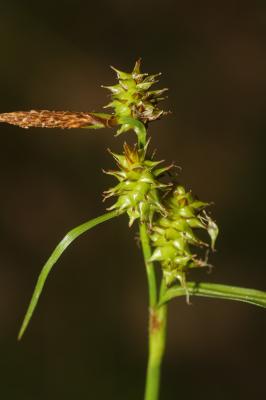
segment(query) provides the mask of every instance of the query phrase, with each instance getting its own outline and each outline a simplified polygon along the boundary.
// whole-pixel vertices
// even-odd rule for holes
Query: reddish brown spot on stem
[[[153,309],[151,309],[150,314],[150,330],[153,334],[154,333],[159,330],[160,330],[162,324],[159,318],[157,311]]]

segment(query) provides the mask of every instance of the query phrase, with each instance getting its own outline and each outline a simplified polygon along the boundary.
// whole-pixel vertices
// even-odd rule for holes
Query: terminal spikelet
[[[168,89],[151,90],[152,85],[158,82],[157,78],[161,75],[160,74],[150,75],[140,72],[140,66],[141,60],[139,59],[135,64],[133,71],[130,73],[123,72],[113,67],[110,67],[116,72],[118,80],[118,84],[111,86],[102,86],[111,91],[111,101],[105,108],[109,107],[114,108],[114,113],[117,118],[128,117],[141,121],[145,125],[146,125],[167,113],[157,107],[159,101],[164,100],[163,94]],[[127,124],[122,124],[118,132],[117,133],[118,135],[131,129],[131,126]]]
[[[186,274],[189,269],[194,268],[208,266],[207,261],[200,258],[197,253],[197,248],[202,247],[208,249],[209,247],[214,250],[215,241],[218,234],[218,228],[214,221],[209,217],[205,210],[208,204],[194,199],[191,192],[186,192],[183,186],[177,186],[166,198],[164,204],[167,211],[167,216],[160,217],[153,223],[151,239],[154,249],[151,259],[151,261],[159,261],[162,267],[163,275],[167,285],[171,285],[177,278],[185,289],[186,287]],[[207,231],[211,240],[211,244],[206,243],[197,237],[194,229],[202,229]]]

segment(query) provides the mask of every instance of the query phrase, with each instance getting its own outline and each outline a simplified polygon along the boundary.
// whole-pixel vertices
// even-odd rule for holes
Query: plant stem
[[[165,339],[167,315],[167,309],[165,305],[163,307],[150,310],[149,337],[149,356],[147,369],[146,382],[145,395],[144,400],[159,400],[160,376],[162,359],[164,354],[165,346]]]
[[[149,307],[151,308],[155,308],[157,304],[157,286],[155,272],[153,263],[149,261],[151,257],[151,251],[150,246],[149,237],[146,224],[144,223],[140,223],[140,239],[144,258],[145,264],[148,283],[149,297]]]
[[[167,320],[167,306],[165,305],[159,308],[157,307],[150,310],[149,333],[149,356],[147,369],[146,382],[145,395],[144,400],[158,400],[159,398],[160,385],[161,367],[162,360],[164,355],[165,347],[166,334]],[[161,293],[160,298],[164,290],[164,285],[162,280]]]
[[[144,400],[158,400],[159,398],[161,364],[165,348],[166,325],[167,317],[167,306],[164,305],[159,308],[157,306],[157,287],[155,273],[153,263],[149,261],[151,256],[151,252],[146,224],[142,223],[140,225],[140,236],[146,269],[149,289],[149,352],[146,379],[146,383]],[[160,298],[164,295],[165,287],[162,282],[160,294]]]

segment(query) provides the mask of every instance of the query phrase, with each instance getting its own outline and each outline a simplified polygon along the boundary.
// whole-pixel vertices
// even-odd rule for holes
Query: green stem
[[[151,252],[149,240],[149,237],[146,224],[144,223],[140,223],[140,240],[141,242],[144,259],[145,264],[148,283],[149,297],[149,307],[152,308],[156,307],[157,303],[157,286],[155,272],[153,263],[149,261],[151,257]]]
[[[140,225],[140,236],[146,269],[149,289],[149,352],[146,379],[146,383],[144,400],[158,400],[159,398],[160,380],[162,359],[164,354],[165,346],[166,327],[167,317],[167,306],[165,305],[158,308],[157,295],[157,287],[154,267],[153,263],[149,261],[151,257],[151,252],[148,233],[146,224],[142,223]],[[165,287],[162,282],[160,294],[160,298],[164,295]]]
[[[138,140],[138,147],[141,148],[145,147],[147,140],[147,132],[145,127],[143,123],[140,121],[136,119],[129,117],[120,117],[118,121],[121,124],[126,124],[130,126],[135,132],[137,136]]]
[[[159,308],[157,307],[150,310],[149,333],[149,356],[147,369],[146,382],[145,395],[144,400],[159,400],[160,387],[161,365],[165,350],[166,337],[167,317],[167,306],[165,305]],[[160,298],[163,294],[165,289],[164,284],[162,284]]]
[[[101,216],[90,220],[76,227],[67,233],[54,250],[42,269],[36,284],[30,303],[25,316],[20,330],[18,336],[18,340],[21,339],[29,323],[33,313],[36,307],[41,293],[46,280],[52,268],[56,262],[69,245],[79,236],[97,225],[115,217],[120,214],[116,211],[112,211]]]

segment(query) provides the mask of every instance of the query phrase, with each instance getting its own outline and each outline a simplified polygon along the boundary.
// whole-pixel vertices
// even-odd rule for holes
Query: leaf
[[[49,273],[56,262],[71,243],[78,237],[82,234],[91,229],[99,224],[104,222],[119,215],[118,211],[112,211],[94,219],[92,219],[76,227],[67,233],[54,250],[42,269],[38,279],[29,305],[25,316],[20,330],[18,336],[18,340],[21,339],[29,323],[33,313],[36,307],[41,293]]]
[[[249,303],[258,306],[266,308],[266,292],[253,289],[218,284],[212,283],[203,283],[187,282],[185,289],[179,285],[171,286],[173,287],[168,288],[160,300],[159,304],[160,306],[166,303],[172,299],[176,297],[182,296],[186,296],[188,291],[191,296],[195,295],[196,296],[225,299]]]

